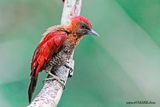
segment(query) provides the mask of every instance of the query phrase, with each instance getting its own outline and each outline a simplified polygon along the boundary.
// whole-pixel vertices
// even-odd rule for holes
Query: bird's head
[[[91,23],[88,19],[83,16],[75,16],[77,17],[73,17],[71,20],[69,26],[71,30],[72,28],[72,33],[76,34],[74,35],[80,37],[81,37],[85,35],[90,35],[99,36],[99,34],[95,32],[92,28],[92,24]]]

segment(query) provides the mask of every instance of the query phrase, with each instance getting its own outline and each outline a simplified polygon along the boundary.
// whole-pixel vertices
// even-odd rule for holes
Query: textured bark
[[[56,107],[60,99],[63,92],[63,88],[61,84],[56,80],[48,80],[50,81],[46,81],[45,80],[44,85],[37,97],[32,101],[30,105],[26,106],[29,107]],[[62,26],[63,25],[67,25],[69,22],[70,18],[72,18],[72,17],[80,15],[81,8],[81,4],[82,0],[65,0],[64,5],[61,21]],[[61,67],[57,70],[55,71],[56,75],[65,80],[65,84],[66,84],[70,70],[71,69],[64,67],[66,66],[63,66]],[[74,62],[73,58],[74,50],[68,64],[73,70],[74,68]]]

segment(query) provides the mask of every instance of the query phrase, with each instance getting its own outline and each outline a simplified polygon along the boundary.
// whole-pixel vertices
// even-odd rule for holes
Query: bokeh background
[[[74,76],[68,80],[67,85],[58,107],[160,107],[160,0],[83,0],[83,6],[81,14],[90,19],[93,24],[94,29],[102,36],[98,38],[95,38],[88,36],[84,38],[76,50],[74,58],[75,60],[75,69]],[[24,107],[28,104],[27,91],[30,69],[30,65],[32,54],[36,46],[42,38],[42,35],[48,27],[60,23],[60,21],[63,5],[61,0],[0,0],[0,107]],[[143,101],[145,100],[155,102],[156,104],[137,104],[131,105],[125,103],[128,101]],[[43,85],[42,82],[46,74],[45,73],[41,73],[37,89],[35,95],[37,95]]]

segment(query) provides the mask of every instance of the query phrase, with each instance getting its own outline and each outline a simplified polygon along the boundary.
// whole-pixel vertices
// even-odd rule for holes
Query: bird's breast
[[[47,68],[53,69],[57,69],[63,65],[68,62],[72,54],[74,47],[67,45],[69,44],[64,44],[57,53],[54,53],[51,58],[48,62],[47,64]]]

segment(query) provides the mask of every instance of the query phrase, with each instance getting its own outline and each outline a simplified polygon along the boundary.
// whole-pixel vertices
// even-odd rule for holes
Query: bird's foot
[[[68,77],[71,78],[73,75],[73,68],[68,64],[70,63],[66,63],[64,66],[69,69],[69,73]]]
[[[59,77],[55,75],[50,72],[46,72],[51,76],[47,78],[46,77],[44,81],[56,80],[60,83],[64,90],[65,88],[65,80],[64,79]]]

